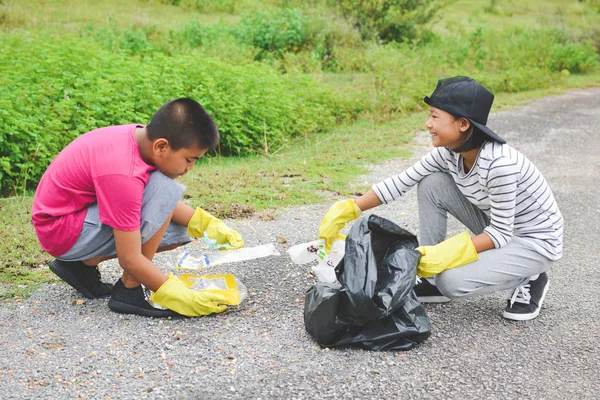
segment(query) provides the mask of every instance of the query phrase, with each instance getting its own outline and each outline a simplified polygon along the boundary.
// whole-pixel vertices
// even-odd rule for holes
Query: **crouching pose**
[[[324,238],[328,247],[346,223],[357,218],[364,211],[396,200],[417,184],[419,216],[420,251],[422,256],[417,273],[423,278],[414,289],[421,302],[442,302],[505,290],[512,290],[503,313],[504,318],[515,320],[529,320],[537,317],[549,286],[547,272],[555,261],[562,257],[563,219],[548,183],[532,162],[486,126],[494,95],[476,81],[467,77],[459,76],[440,80],[431,96],[423,99],[429,106],[429,117],[426,123],[434,149],[413,166],[372,186],[368,192],[355,200],[345,200],[335,203],[326,214],[319,227],[319,237]],[[448,214],[452,215],[475,235],[471,236],[466,232],[446,240]]]
[[[200,208],[195,209],[180,201],[185,188],[174,179],[189,172],[196,160],[218,144],[219,135],[216,125],[200,104],[191,99],[183,98],[166,103],[156,112],[147,126],[133,124],[107,127],[91,131],[77,138],[58,154],[45,172],[36,190],[32,211],[32,220],[42,249],[56,258],[49,267],[52,271],[87,298],[111,297],[107,305],[115,312],[162,317],[180,314],[191,316],[205,315],[226,310],[227,299],[216,293],[191,291],[176,277],[163,273],[152,261],[156,252],[173,249],[190,241],[191,237],[209,237],[218,243],[237,248],[244,246],[240,234]],[[116,257],[124,271],[115,286],[101,281],[98,263]],[[148,302],[142,285],[154,292],[152,301],[168,309],[157,309]]]

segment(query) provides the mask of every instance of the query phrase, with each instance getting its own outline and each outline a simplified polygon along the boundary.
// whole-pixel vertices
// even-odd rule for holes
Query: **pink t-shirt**
[[[76,243],[82,229],[87,208],[94,203],[98,202],[99,218],[101,223],[122,231],[134,231],[140,229],[143,192],[149,178],[149,173],[156,168],[143,161],[135,136],[135,129],[142,126],[134,124],[108,127],[91,131],[77,138],[61,151],[48,167],[37,188],[32,209],[32,220],[39,240],[43,250],[56,257],[63,255]]]

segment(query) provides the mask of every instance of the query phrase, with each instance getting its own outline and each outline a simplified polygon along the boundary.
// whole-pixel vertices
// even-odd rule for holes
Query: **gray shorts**
[[[142,244],[154,236],[170,215],[183,194],[185,187],[177,182],[158,171],[154,171],[150,175],[148,183],[144,190],[141,214],[141,229]],[[67,261],[78,261],[90,259],[99,256],[111,256],[116,255],[116,247],[112,227],[100,223],[97,202],[88,208],[81,233],[75,245],[66,253],[57,259]],[[186,227],[170,222],[161,242],[160,247],[179,243],[184,244],[191,241]]]

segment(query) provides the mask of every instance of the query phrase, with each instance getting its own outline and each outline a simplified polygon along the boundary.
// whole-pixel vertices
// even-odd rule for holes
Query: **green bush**
[[[149,55],[156,52],[165,52],[166,47],[161,45],[161,41],[158,37],[162,36],[161,32],[157,32],[155,28],[147,27],[136,28],[136,27],[119,28],[114,23],[110,23],[108,27],[95,28],[92,24],[89,25],[79,33],[80,37],[91,39],[109,51],[129,55],[137,55],[142,56]],[[184,30],[181,36],[185,36]],[[154,41],[150,38],[154,36]]]
[[[600,0],[580,0],[580,2],[582,1],[586,3],[586,4],[597,12],[600,13]]]
[[[293,136],[327,129],[357,110],[349,105],[350,100],[339,101],[331,92],[308,77],[297,77],[279,74],[267,66],[258,63],[235,67],[222,61],[190,55],[171,57],[159,54],[142,58],[133,58],[109,52],[87,41],[62,36],[60,41],[49,35],[38,34],[34,37],[10,35],[0,36],[0,91],[4,94],[0,100],[0,192],[20,191],[35,184],[53,157],[78,135],[102,126],[131,123],[146,123],[154,111],[168,100],[179,97],[191,97],[199,101],[216,120],[222,135],[219,153],[243,155],[277,149]]]
[[[240,42],[250,44],[260,50],[254,58],[261,59],[271,56],[281,57],[284,52],[297,52],[307,43],[308,35],[307,28],[308,20],[301,10],[296,8],[284,8],[282,9],[275,9],[268,11],[259,11],[248,14],[244,17],[236,27],[235,32]]]
[[[437,12],[451,0],[342,0],[340,1],[332,1],[332,6],[337,7],[345,17],[351,21],[366,39],[378,38],[385,43],[393,41],[399,42],[426,41],[431,40],[432,34],[426,24],[434,19]]]
[[[548,87],[554,81],[564,79],[560,69],[569,68],[571,72],[586,72],[596,65],[596,56],[592,47],[572,43],[563,32],[550,30],[511,29],[500,32],[481,28],[472,32],[445,36],[426,44],[392,43],[381,45],[374,44],[365,48],[337,49],[336,60],[341,70],[349,75],[345,83],[335,82],[336,87],[346,86],[346,97],[360,92],[364,106],[376,120],[385,120],[398,113],[405,113],[424,107],[423,96],[430,93],[435,86],[437,79],[454,75],[469,75],[479,80],[495,93],[527,91]],[[560,59],[570,63],[558,66],[552,64],[558,54]]]
[[[553,71],[558,71],[567,70],[572,73],[584,73],[589,72],[598,66],[598,55],[593,47],[589,45],[581,43],[568,43],[566,44],[556,44],[550,49],[551,56],[548,60],[548,66]]]
[[[90,24],[79,32],[81,38],[92,40],[111,52],[125,55],[146,57],[158,53],[175,56],[183,54],[190,54],[191,51],[199,53],[197,57],[216,57],[238,65],[251,63],[254,59],[255,48],[249,45],[238,43],[229,25],[220,23],[209,25],[203,24],[193,19],[178,29],[170,29],[164,32],[153,27],[129,27],[121,28],[110,20],[107,27],[96,27]]]
[[[209,33],[206,27],[201,24],[197,21],[191,21],[178,31],[173,30],[169,32],[171,42],[177,44],[181,47],[196,48],[201,46],[206,43],[209,38]]]

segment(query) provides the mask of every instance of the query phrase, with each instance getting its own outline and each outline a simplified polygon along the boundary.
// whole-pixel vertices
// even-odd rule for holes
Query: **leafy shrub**
[[[120,28],[113,24],[106,28],[96,28],[90,24],[85,29],[80,32],[80,37],[89,38],[102,45],[107,50],[118,53],[123,53],[129,55],[137,55],[144,56],[159,51],[165,50],[159,46],[160,40],[150,40],[151,34],[155,36],[161,36],[154,28],[147,27],[137,28],[134,27]]]
[[[310,51],[311,59],[319,62],[321,70],[335,72],[339,71],[338,56],[338,52],[343,48],[350,48],[363,47],[360,36],[343,18],[336,17],[333,15],[314,12],[310,15],[307,29],[308,33],[308,38],[306,48]]]
[[[384,45],[371,45],[362,49],[357,48],[337,50],[336,58],[341,70],[347,72],[348,78],[344,84],[337,82],[336,87],[347,86],[346,97],[360,92],[365,109],[370,112],[372,117],[379,120],[384,120],[395,114],[409,112],[424,107],[423,96],[431,92],[439,78],[455,75],[469,75],[479,80],[495,93],[533,90],[550,86],[554,81],[564,79],[560,67],[552,67],[553,54],[558,54],[576,65],[595,65],[593,48],[576,45],[561,31],[547,30],[513,29],[501,31],[480,28],[470,33],[444,36],[426,44],[392,43]],[[579,68],[576,72],[584,72],[590,69]]]
[[[586,4],[597,12],[600,13],[600,1],[598,0],[580,0],[580,2],[582,1],[586,3]]]
[[[96,27],[90,24],[79,32],[80,37],[94,41],[109,51],[126,55],[146,57],[158,53],[175,56],[183,54],[188,54],[192,51],[200,53],[197,57],[217,57],[238,65],[253,62],[255,50],[252,46],[238,43],[231,31],[231,27],[221,23],[209,25],[202,24],[198,21],[193,20],[178,29],[171,29],[165,32],[152,27],[131,27],[121,28],[111,21],[107,27]]]
[[[235,31],[238,38],[241,42],[250,44],[259,49],[256,59],[261,59],[270,55],[282,56],[284,52],[295,52],[299,50],[304,46],[308,39],[307,26],[307,19],[300,9],[294,8],[285,8],[281,9],[275,9],[268,11],[259,11],[248,14],[240,21]]]
[[[180,46],[185,46],[191,48],[195,48],[199,47],[204,44],[207,40],[209,35],[206,28],[197,21],[192,21],[187,24],[179,31],[170,31],[170,37],[172,42],[176,43]]]
[[[589,45],[581,43],[568,43],[566,44],[555,44],[550,51],[551,55],[548,60],[548,66],[553,71],[558,71],[567,70],[572,73],[584,73],[589,72],[598,66],[598,55],[593,47]]]
[[[214,59],[199,59],[193,55],[170,57],[160,54],[142,59],[127,57],[106,51],[90,42],[61,36],[61,40],[39,34],[34,37],[10,35],[0,36],[0,91],[4,94],[0,99],[0,191],[7,192],[33,186],[54,156],[78,135],[102,126],[131,123],[146,123],[155,110],[169,100],[179,97],[191,97],[199,101],[216,120],[222,135],[219,151],[223,154],[244,155],[279,148],[292,136],[327,129],[356,110],[346,104],[351,100],[338,100],[332,93],[309,78],[283,75],[260,63],[236,66]]]
[[[432,33],[425,25],[433,19],[440,8],[449,2],[449,0],[342,0],[331,2],[339,8],[344,16],[352,21],[365,39],[377,38],[385,43],[393,41],[400,42],[408,42],[417,40],[426,41],[432,38]]]

